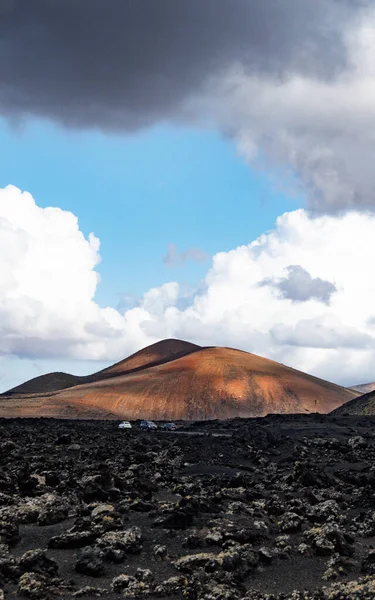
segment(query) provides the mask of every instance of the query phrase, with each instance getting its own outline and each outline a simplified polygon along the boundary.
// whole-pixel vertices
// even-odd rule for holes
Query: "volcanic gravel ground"
[[[8,598],[117,598],[211,600],[352,600],[375,599],[375,418],[293,415],[254,419],[181,424],[180,432],[139,432],[136,423],[131,431],[117,429],[117,422],[37,420],[1,420],[0,425],[0,594]]]

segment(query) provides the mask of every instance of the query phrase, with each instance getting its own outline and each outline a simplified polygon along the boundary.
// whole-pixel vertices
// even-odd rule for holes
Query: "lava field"
[[[310,415],[275,415],[259,419],[184,424],[181,432],[140,432],[135,425],[132,430],[119,430],[115,421],[63,421],[48,419],[3,419],[0,423],[0,597],[9,598],[108,598],[215,600],[358,600],[375,598],[375,418]]]

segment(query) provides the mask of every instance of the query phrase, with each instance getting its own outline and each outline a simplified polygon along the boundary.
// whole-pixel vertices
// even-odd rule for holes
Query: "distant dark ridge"
[[[342,415],[375,416],[375,390],[347,402],[330,413],[330,414],[335,415]]]
[[[4,393],[0,394],[0,396],[13,396],[23,394],[36,394],[50,392],[58,390],[62,390],[77,385],[84,382],[85,378],[61,372],[55,372],[36,377],[17,386]]]

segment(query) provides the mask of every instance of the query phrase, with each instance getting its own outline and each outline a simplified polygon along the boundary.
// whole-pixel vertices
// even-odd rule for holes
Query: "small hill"
[[[375,382],[371,382],[371,383],[362,384],[354,386],[351,386],[351,390],[352,389],[361,393],[361,394],[365,394],[370,392],[375,391]]]
[[[85,381],[85,377],[81,377],[61,372],[55,372],[36,377],[24,383],[9,390],[0,396],[16,396],[22,394],[38,394],[50,392],[57,390],[60,390],[74,386]]]
[[[306,374],[259,356],[229,348],[194,348],[187,355],[179,356],[179,345],[173,346],[177,352],[171,357],[162,353],[164,348],[170,348],[170,341],[159,346],[160,353],[156,354],[149,348],[114,366],[122,365],[118,371],[106,370],[109,376],[100,378],[67,389],[39,396],[31,395],[20,398],[0,398],[0,416],[60,416],[67,414],[67,408],[79,418],[80,410],[102,418],[104,413],[113,418],[168,420],[200,420],[263,416],[270,413],[308,413],[313,412],[328,413],[355,397],[358,393]],[[192,347],[183,346],[182,353]],[[142,360],[152,360],[142,366]]]
[[[348,402],[334,410],[331,414],[338,415],[358,415],[363,416],[370,415],[375,415],[375,390],[370,392],[362,395]]]

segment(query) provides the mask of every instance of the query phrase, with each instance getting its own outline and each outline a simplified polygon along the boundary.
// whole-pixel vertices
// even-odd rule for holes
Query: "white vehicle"
[[[119,426],[120,429],[131,429],[132,427],[130,423],[131,422],[125,421],[124,421],[120,423]]]

